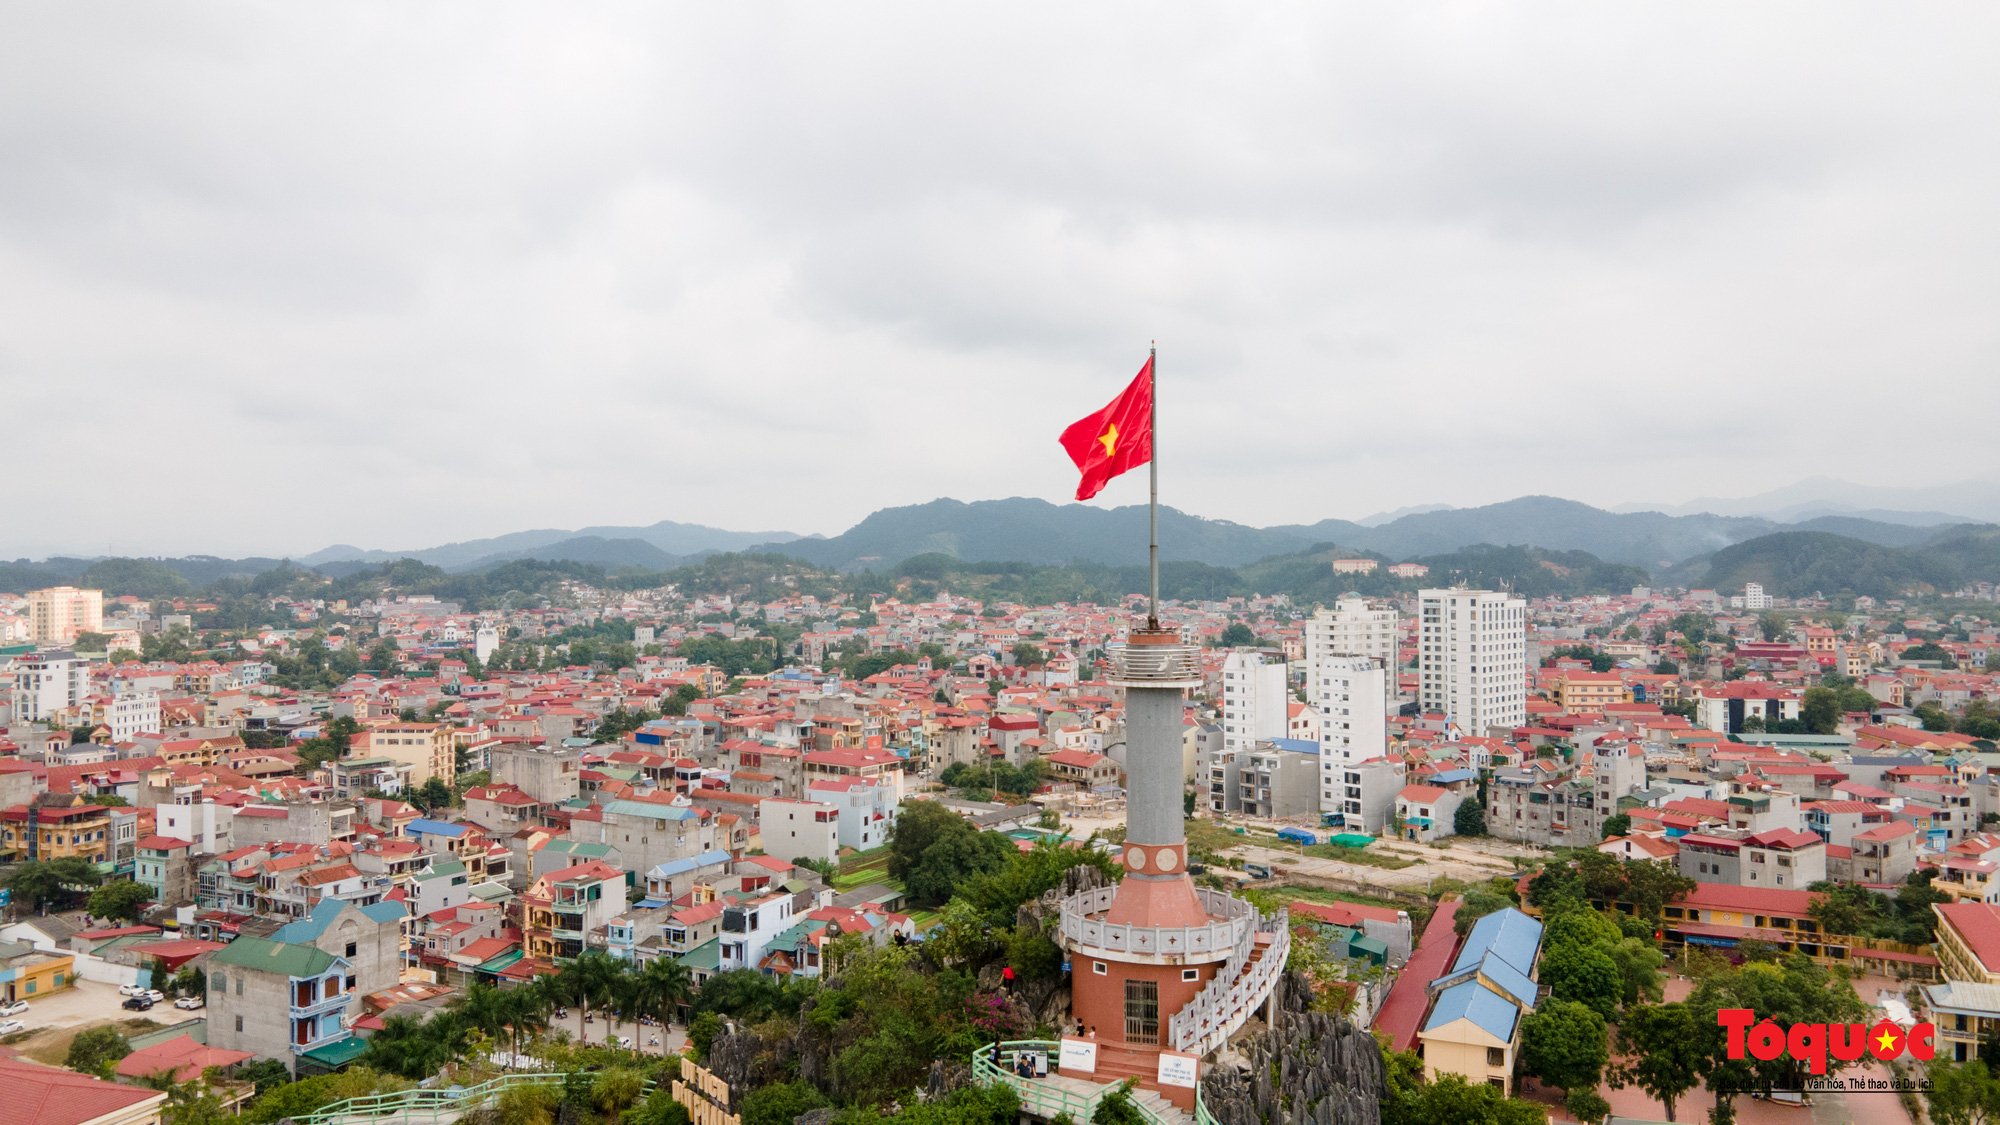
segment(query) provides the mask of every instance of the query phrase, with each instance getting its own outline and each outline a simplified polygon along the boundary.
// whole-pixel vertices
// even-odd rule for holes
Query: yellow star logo
[[[1113,423],[1108,426],[1107,432],[1096,439],[1104,445],[1106,457],[1114,455],[1118,433],[1117,426]]]
[[[1893,1050],[1897,1041],[1895,1036],[1885,1028],[1882,1033],[1876,1040],[1885,1055]]]

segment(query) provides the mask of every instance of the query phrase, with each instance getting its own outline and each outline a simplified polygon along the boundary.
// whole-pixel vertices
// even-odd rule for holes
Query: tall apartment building
[[[1442,714],[1467,734],[1482,736],[1495,727],[1509,729],[1524,725],[1526,713],[1525,601],[1504,592],[1452,588],[1422,590],[1419,595],[1419,702],[1426,713]]]
[[[1266,663],[1264,655],[1255,651],[1233,651],[1225,660],[1223,674],[1223,711],[1224,747],[1226,751],[1251,750],[1258,741],[1287,737],[1288,708],[1287,673],[1284,662]]]
[[[1396,669],[1399,626],[1395,607],[1374,604],[1360,597],[1342,597],[1332,610],[1321,608],[1304,624],[1305,656],[1308,666],[1320,659],[1359,656],[1376,658],[1384,669]],[[1388,710],[1388,701],[1393,693],[1394,677],[1387,677],[1384,683],[1384,711]]]
[[[1338,796],[1337,776],[1344,767],[1385,756],[1387,749],[1387,720],[1380,702],[1389,673],[1374,656],[1352,655],[1310,658],[1307,694],[1321,718],[1319,770],[1322,774],[1322,812],[1345,812],[1345,801]]]
[[[60,586],[29,591],[27,612],[33,641],[38,644],[68,644],[81,632],[98,632],[102,630],[102,590]]]

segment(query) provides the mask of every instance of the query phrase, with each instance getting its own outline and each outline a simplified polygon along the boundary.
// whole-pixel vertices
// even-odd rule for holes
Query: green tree
[[[1460,836],[1477,837],[1486,835],[1484,808],[1477,802],[1469,799],[1461,802],[1454,814],[1454,833]]]
[[[935,802],[911,802],[890,828],[886,869],[891,878],[901,880],[912,899],[926,905],[939,905],[951,897],[956,888],[974,876],[1000,871],[1015,850],[1011,840],[996,833],[985,833]]]
[[[1764,642],[1774,642],[1785,636],[1789,629],[1788,623],[1782,615],[1772,612],[1767,612],[1760,615],[1757,621],[1757,625]]]
[[[1938,1057],[1928,1064],[1925,1076],[1930,1082],[1924,1094],[1931,1125],[1981,1125],[2000,1120],[2000,1079],[1993,1075],[1985,1061],[1975,1060],[1957,1064]]]
[[[85,909],[92,916],[137,923],[153,899],[152,889],[135,881],[120,879],[103,884],[90,894]]]
[[[1675,1102],[1698,1084],[1706,1059],[1703,1036],[1698,1033],[1692,1011],[1683,1003],[1637,1006],[1626,1011],[1618,1029],[1618,1050],[1625,1061],[1610,1071],[1610,1081],[1615,1089],[1634,1085],[1662,1104],[1668,1122],[1675,1122]]]
[[[1565,1090],[1597,1088],[1607,1057],[1606,1019],[1586,1004],[1551,997],[1522,1020],[1521,1060],[1525,1072]]]
[[[1602,828],[1602,838],[1622,837],[1631,831],[1631,819],[1629,815],[1624,813],[1618,813],[1606,819]]]
[[[432,776],[410,794],[412,802],[428,812],[433,812],[442,808],[448,808],[453,804],[454,794],[451,787],[440,777]]]
[[[1613,1017],[1624,989],[1617,965],[1604,950],[1593,945],[1551,946],[1542,963],[1540,982],[1550,988],[1554,998],[1582,1002],[1608,1021]]]
[[[790,1125],[796,1117],[829,1104],[823,1094],[809,1083],[797,1080],[760,1087],[744,1096],[741,1105],[740,1114],[743,1125]]]
[[[1217,643],[1222,647],[1235,647],[1257,645],[1258,638],[1250,627],[1240,622],[1233,622],[1224,629]]]
[[[688,1042],[698,1060],[707,1058],[709,1049],[713,1041],[723,1030],[720,1016],[715,1011],[705,1011],[696,1015],[688,1024]]]
[[[1604,1120],[1611,1113],[1611,1105],[1597,1093],[1596,1089],[1592,1087],[1567,1090],[1564,1104],[1572,1116],[1579,1121],[1593,1125]]]
[[[556,978],[560,990],[577,1008],[578,1038],[583,1039],[585,1032],[584,1021],[593,1005],[604,1005],[612,999],[623,971],[622,963],[604,950],[588,949],[560,970]]]
[[[131,1053],[131,1048],[125,1037],[112,1026],[100,1026],[82,1030],[72,1040],[63,1065],[74,1071],[108,1079],[116,1063]]]
[[[14,864],[7,873],[6,884],[11,891],[15,902],[29,905],[36,909],[52,905],[65,905],[99,885],[102,877],[91,862],[80,857],[60,857],[49,861],[24,861]]]
[[[1832,734],[1836,731],[1841,713],[1839,692],[1831,688],[1820,686],[1806,689],[1801,706],[1800,720],[1809,732],[1817,734]]]
[[[461,1055],[465,1047],[466,1027],[455,1015],[445,1012],[424,1020],[406,1016],[389,1016],[370,1038],[362,1060],[369,1068],[411,1079],[429,1078]]]
[[[393,1076],[380,1074],[364,1066],[357,1065],[339,1073],[316,1076],[274,1086],[246,1109],[239,1119],[245,1125],[266,1125],[287,1118],[302,1118],[321,1108],[346,1099],[408,1088],[412,1083]]]

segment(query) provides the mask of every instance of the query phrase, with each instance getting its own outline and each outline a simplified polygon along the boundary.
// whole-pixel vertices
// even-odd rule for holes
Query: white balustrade
[[[1116,893],[1116,886],[1082,892],[1064,901],[1061,910],[1062,931],[1068,943],[1114,952],[1160,955],[1210,955],[1233,951],[1250,937],[1256,922],[1256,911],[1250,904],[1204,887],[1195,890],[1204,912],[1213,920],[1205,924],[1179,927],[1149,927],[1110,923],[1091,916],[1108,910]]]

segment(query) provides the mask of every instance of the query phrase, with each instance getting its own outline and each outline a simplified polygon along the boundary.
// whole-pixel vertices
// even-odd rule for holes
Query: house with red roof
[[[1455,815],[1466,794],[1435,785],[1407,784],[1396,796],[1396,814],[1401,827],[1400,838],[1416,842],[1428,842],[1456,834]]]
[[[1826,879],[1826,841],[1815,833],[1779,828],[1754,833],[1739,829],[1714,828],[1678,837],[1680,874],[1704,883],[1717,883],[1757,889],[1800,889]]]
[[[0,1055],[0,1084],[6,1091],[6,1118],[9,1125],[158,1125],[168,1093],[141,1086],[119,1084],[54,1066],[45,1066],[16,1057]]]

